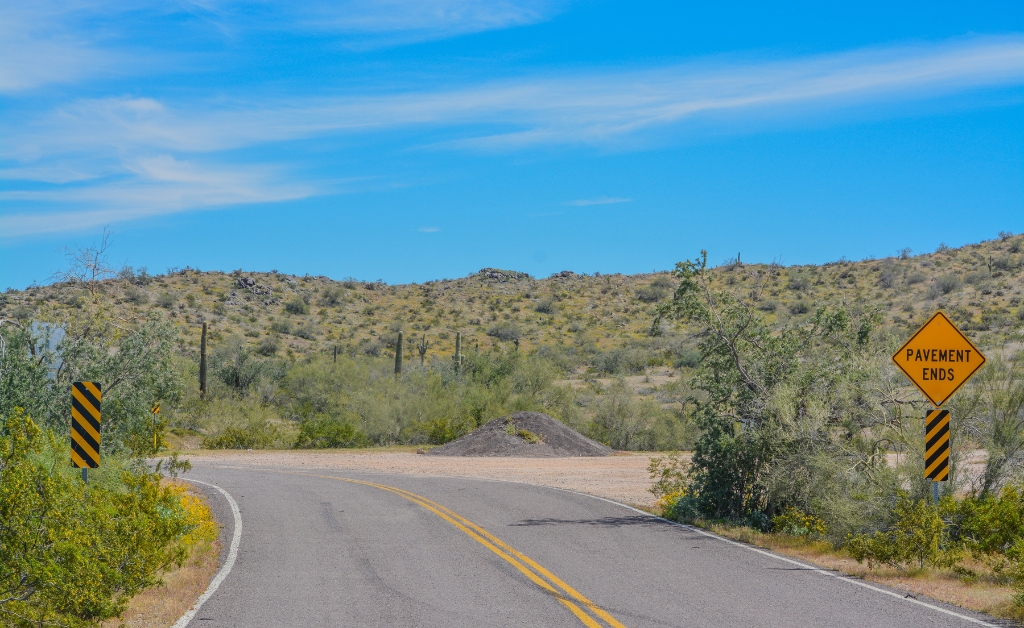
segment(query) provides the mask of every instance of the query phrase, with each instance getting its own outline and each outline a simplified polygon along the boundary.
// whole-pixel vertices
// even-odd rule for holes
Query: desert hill
[[[649,333],[656,305],[670,297],[676,283],[671,273],[588,275],[565,271],[540,279],[516,271],[485,269],[466,277],[402,285],[315,276],[292,276],[275,272],[173,270],[157,275],[125,267],[114,277],[91,283],[59,283],[0,293],[0,318],[60,321],[72,309],[99,302],[126,319],[154,313],[171,319],[183,331],[184,350],[197,348],[201,322],[209,322],[212,342],[231,336],[241,337],[262,355],[299,355],[320,352],[378,355],[392,352],[397,330],[405,330],[407,359],[420,358],[419,345],[423,343],[425,359],[453,353],[455,332],[461,332],[466,349],[518,345],[524,351],[546,345],[587,348],[596,355],[634,347],[664,350],[666,339],[655,344]],[[1021,293],[1024,286],[1024,235],[1004,237],[955,249],[942,247],[934,253],[781,268],[758,307],[778,323],[798,322],[822,305],[843,305],[856,311],[878,308],[888,326],[909,332],[940,307],[981,343],[998,343],[1024,324]],[[739,294],[748,291],[765,265],[733,261],[713,269],[719,284]],[[601,359],[635,361],[643,358],[621,354]],[[625,365],[635,373],[643,364]]]

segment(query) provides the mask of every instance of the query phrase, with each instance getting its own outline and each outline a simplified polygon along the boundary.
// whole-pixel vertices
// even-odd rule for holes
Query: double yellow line
[[[588,628],[602,628],[606,625],[615,628],[625,628],[622,623],[529,557],[516,550],[479,526],[451,510],[424,497],[399,488],[370,482],[334,476],[317,475],[313,477],[330,479],[368,486],[396,494],[434,513],[512,565],[532,582],[553,596],[568,609]]]

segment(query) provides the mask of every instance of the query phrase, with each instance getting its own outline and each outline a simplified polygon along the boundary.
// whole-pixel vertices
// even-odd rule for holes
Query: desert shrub
[[[638,300],[647,303],[652,303],[660,301],[667,296],[668,290],[660,286],[657,286],[653,284],[642,286],[636,289],[635,294]]]
[[[311,321],[293,330],[294,335],[301,338],[309,340],[315,340],[316,338],[317,326]]]
[[[594,360],[596,369],[606,374],[631,374],[642,373],[646,367],[650,365],[652,356],[651,352],[641,347],[623,347],[607,351],[596,356]]]
[[[269,336],[264,336],[257,345],[256,350],[257,353],[263,356],[272,356],[278,351],[280,344],[278,337],[273,335]]]
[[[636,398],[626,384],[620,380],[612,385],[606,394],[600,396],[595,404],[594,415],[588,431],[590,437],[619,450],[642,450],[653,449],[656,426],[666,412],[658,405],[648,398]]]
[[[256,352],[252,350],[238,337],[231,337],[211,353],[211,371],[235,394],[242,395],[258,386],[265,381],[279,379],[282,374],[283,364],[255,356]]]
[[[927,295],[928,298],[936,298],[940,296],[948,294],[960,287],[960,279],[954,275],[944,275],[934,279],[928,290]]]
[[[218,432],[203,439],[203,447],[209,449],[267,449],[277,446],[281,437],[280,428],[273,422],[255,419],[245,423],[228,425]]]
[[[543,298],[535,306],[535,311],[546,314],[553,314],[557,311],[557,306],[555,302],[552,298]]]
[[[658,276],[650,282],[651,286],[668,290],[674,290],[677,284],[677,283],[670,275],[664,274]]]
[[[813,515],[805,513],[789,505],[782,512],[771,519],[772,531],[795,536],[824,536],[827,532],[827,527],[824,521]]]
[[[207,538],[212,521],[175,487],[162,485],[160,475],[139,467],[120,467],[114,458],[103,462],[113,473],[98,473],[87,489],[64,462],[67,448],[51,433],[45,433],[19,408],[7,416],[4,436],[0,436],[0,591],[0,624],[26,628],[44,625],[85,626],[120,615],[133,595],[159,582],[161,570],[186,560],[192,544]]]
[[[922,283],[927,279],[927,275],[919,271],[909,273],[907,276],[906,281],[908,285],[912,285]]]
[[[778,307],[778,303],[772,300],[766,300],[760,301],[757,305],[757,309],[766,312],[775,312]]]
[[[521,336],[521,332],[518,325],[513,322],[500,322],[490,327],[487,331],[487,335],[503,341],[509,341],[518,340]]]
[[[418,428],[426,434],[426,441],[431,444],[440,445],[451,441],[457,439],[473,430],[476,426],[475,422],[447,417],[440,417],[429,421]]]
[[[881,363],[887,346],[872,343],[874,319],[869,315],[856,320],[845,310],[819,310],[806,323],[780,328],[768,325],[754,305],[760,288],[774,281],[776,269],[764,269],[747,297],[717,290],[708,274],[705,252],[699,260],[678,263],[675,273],[681,282],[672,302],[659,307],[659,317],[679,318],[690,325],[702,356],[688,385],[696,392],[687,403],[687,413],[699,430],[687,476],[687,508],[705,518],[756,522],[759,528],[769,527],[770,517],[790,505],[824,520],[833,534],[855,531],[883,500],[894,488],[894,479],[874,461],[871,440],[859,441],[842,436],[878,430],[877,438],[899,438],[879,422],[885,411],[866,384],[877,376],[868,365]],[[861,468],[872,469],[862,477],[842,470]],[[871,496],[854,505],[857,495]]]
[[[975,271],[965,275],[963,281],[970,285],[976,285],[989,278],[988,272],[984,271]]]
[[[320,305],[333,307],[342,303],[344,294],[342,289],[335,287],[329,287],[323,291],[320,301],[319,300]]]
[[[991,265],[994,270],[1005,271],[1010,271],[1020,267],[1021,266],[1021,262],[1008,255],[1002,255],[1004,256],[994,257],[991,261]]]
[[[175,296],[171,293],[166,291],[159,294],[155,302],[159,306],[166,309],[172,309],[177,302]]]
[[[789,306],[790,313],[796,315],[805,314],[810,311],[810,305],[805,301],[800,300],[793,303]]]
[[[956,561],[956,557],[945,550],[948,543],[946,528],[938,510],[923,500],[915,501],[902,494],[893,510],[894,523],[885,530],[880,530],[871,535],[864,534],[852,535],[847,539],[846,550],[859,562],[867,561],[870,566],[885,564],[901,569],[911,567],[922,569],[926,566],[947,566]]]
[[[281,334],[290,334],[292,330],[291,324],[289,320],[283,319],[279,319],[271,323],[270,330],[273,332]]]
[[[125,296],[126,300],[132,303],[141,305],[147,303],[149,300],[149,296],[147,292],[133,286],[129,286],[125,291]],[[171,304],[173,307],[173,302]]]
[[[695,348],[685,348],[676,355],[673,365],[676,368],[685,367],[692,368],[697,366],[700,364],[701,356],[700,351]]]
[[[790,275],[786,285],[786,288],[793,291],[805,291],[809,289],[811,285],[810,280],[803,275],[794,273]]]
[[[886,289],[890,289],[896,286],[899,275],[895,267],[890,266],[886,266],[881,271],[877,280],[879,287]]]
[[[369,442],[365,435],[350,422],[334,418],[322,417],[316,417],[302,420],[300,424],[299,431],[295,444],[295,448],[349,448],[366,446]]]
[[[286,302],[284,307],[285,311],[292,314],[303,315],[308,314],[310,310],[307,300],[300,296],[297,295]]]

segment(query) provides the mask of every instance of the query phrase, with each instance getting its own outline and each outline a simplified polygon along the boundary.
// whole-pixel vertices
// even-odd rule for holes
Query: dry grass
[[[1011,605],[1015,594],[1011,587],[997,582],[991,577],[989,568],[980,563],[970,563],[965,566],[980,574],[977,578],[966,579],[948,569],[901,570],[889,567],[870,568],[865,564],[859,563],[844,552],[836,551],[830,543],[777,534],[765,534],[746,527],[711,524],[708,529],[721,536],[771,550],[776,553],[916,595],[921,595],[969,609],[1001,617],[1020,618],[1020,612]]]
[[[166,628],[173,625],[196,601],[206,589],[219,567],[220,542],[216,541],[210,543],[200,543],[194,548],[192,556],[181,568],[174,569],[162,575],[163,584],[146,590],[132,599],[122,617],[109,620],[99,624],[103,628]],[[200,492],[190,489],[191,493],[205,502],[205,498]]]

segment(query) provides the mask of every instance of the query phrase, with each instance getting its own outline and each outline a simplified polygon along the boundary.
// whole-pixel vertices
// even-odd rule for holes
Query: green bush
[[[192,528],[178,492],[161,484],[158,473],[125,470],[119,476],[85,486],[63,462],[67,449],[50,433],[47,437],[21,409],[14,410],[6,419],[6,436],[0,436],[0,592],[0,625],[16,627],[59,626],[84,627],[120,615],[133,595],[159,582],[158,574],[166,567],[182,564],[190,550],[183,541]],[[118,466],[109,457],[103,467]]]
[[[307,301],[302,297],[297,295],[285,304],[284,308],[288,313],[300,315],[304,315],[309,313],[309,306]]]
[[[915,501],[902,493],[893,510],[894,523],[886,530],[880,530],[871,535],[864,534],[852,535],[847,539],[846,550],[859,562],[867,561],[870,566],[885,564],[901,569],[909,567],[922,569],[926,566],[949,566],[957,562],[956,553],[950,548],[946,527],[938,509],[930,505],[924,500]],[[947,497],[947,504],[953,501]]]
[[[300,424],[299,433],[295,443],[295,448],[341,448],[364,447],[370,443],[364,434],[350,422],[327,417],[317,417],[302,420]]]
[[[281,440],[280,428],[275,424],[266,420],[252,420],[247,423],[238,425],[228,425],[217,434],[204,438],[203,447],[209,449],[264,449],[273,448]]]

